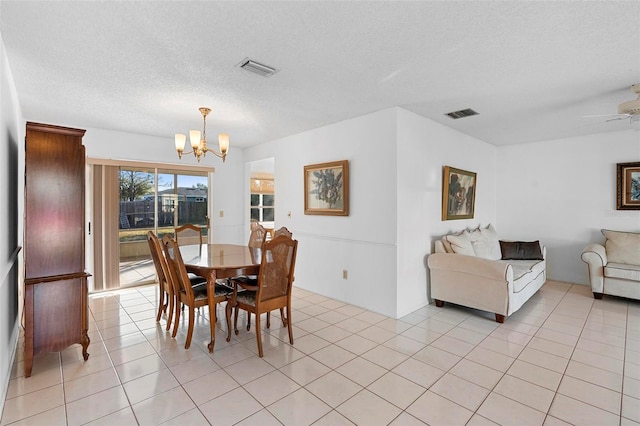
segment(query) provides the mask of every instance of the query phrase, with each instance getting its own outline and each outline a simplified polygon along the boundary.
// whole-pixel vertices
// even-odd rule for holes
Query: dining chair
[[[198,244],[202,245],[204,241],[204,237],[202,233],[202,227],[194,225],[189,223],[178,227],[175,230],[175,239],[179,245]]]
[[[234,330],[236,335],[238,334],[237,323],[237,311],[241,309],[256,315],[256,334],[259,356],[263,358],[263,353],[260,320],[260,315],[276,309],[285,308],[287,315],[287,324],[290,344],[293,344],[293,337],[291,319],[291,293],[293,281],[297,247],[298,242],[284,235],[281,235],[265,243],[262,247],[260,270],[255,285],[236,278],[232,279],[234,286],[225,310],[227,318],[228,331],[227,342],[231,340],[231,329],[230,325],[232,309],[237,309],[234,321]],[[245,290],[239,292],[239,287]]]
[[[192,338],[194,326],[194,317],[195,309],[205,306],[209,306],[209,301],[206,282],[198,284],[192,286],[177,243],[170,235],[163,236],[163,244],[165,256],[167,261],[170,280],[172,280],[177,298],[181,303],[189,308],[189,319],[185,349],[189,349]],[[215,306],[209,308],[214,312],[210,321],[215,321],[215,311],[217,304],[226,301],[228,296],[231,291],[230,288],[216,283],[215,287],[214,302]],[[172,337],[176,337],[180,316],[180,309],[175,309],[175,320]],[[211,337],[211,341],[215,342],[215,329]],[[227,326],[230,327],[229,321]]]
[[[159,288],[159,301],[156,322],[159,322],[163,312],[167,315],[166,331],[169,331],[174,313],[175,305],[175,295],[172,283],[169,280],[168,266],[166,262],[160,242],[153,231],[148,231],[147,236],[150,252],[155,267]],[[167,306],[169,310],[167,313]]]
[[[288,230],[289,229],[284,226],[274,231],[273,235],[273,239],[274,238],[280,235],[285,235],[289,237],[289,238],[293,238],[293,236],[292,232]]]
[[[163,313],[167,314],[167,319],[166,330],[169,331],[175,311],[177,311],[179,302],[177,299],[177,293],[173,282],[170,277],[168,266],[161,243],[156,235],[152,231],[148,231],[147,238],[159,285],[159,300],[158,311],[156,321],[159,322]],[[193,274],[188,275],[191,286],[195,286],[206,282],[206,278]],[[167,313],[167,307],[169,310]]]
[[[260,248],[265,241],[267,233],[266,229],[263,226],[256,222],[251,222],[251,231],[248,246],[254,248]]]
[[[266,229],[253,218],[250,223],[250,229],[251,231],[248,243],[248,247],[253,248],[261,248],[266,241],[267,233]],[[257,280],[257,276],[243,276],[239,277],[235,277],[233,278],[241,279],[245,281],[254,282]],[[251,314],[247,314],[247,331],[251,330],[250,329],[251,323]],[[237,317],[237,311],[236,314]]]
[[[288,228],[284,227],[284,226],[274,231],[273,230],[273,234],[272,238],[274,238],[280,235],[284,235],[290,238],[294,238],[292,232],[288,230]],[[285,316],[284,309],[280,308],[281,319],[282,321],[283,327],[286,326],[286,321],[287,321]],[[267,328],[271,327],[270,326],[270,312],[267,312]]]

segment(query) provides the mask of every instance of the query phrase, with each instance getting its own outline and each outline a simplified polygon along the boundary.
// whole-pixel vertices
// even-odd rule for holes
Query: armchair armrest
[[[593,243],[586,246],[582,253],[581,258],[588,266],[590,284],[594,293],[604,293],[604,267],[608,262],[605,247],[600,244]]]
[[[590,264],[592,263],[596,266],[600,266],[601,267],[605,266],[608,262],[605,248],[602,244],[593,243],[588,245],[583,249],[581,257],[583,261]]]

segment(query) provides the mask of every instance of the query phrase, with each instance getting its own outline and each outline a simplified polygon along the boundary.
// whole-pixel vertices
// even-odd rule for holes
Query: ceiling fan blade
[[[602,114],[600,115],[586,115],[581,117],[586,118],[593,118],[612,117],[618,117],[613,119],[624,119],[630,117],[630,114]]]
[[[631,117],[631,115],[629,114],[623,114],[625,115],[620,115],[620,116],[615,118],[611,118],[607,120],[604,121],[606,122],[616,121],[621,120],[625,120]]]

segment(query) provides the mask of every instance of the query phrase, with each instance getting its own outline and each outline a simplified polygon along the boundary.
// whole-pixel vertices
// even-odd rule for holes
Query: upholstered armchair
[[[606,239],[604,244],[594,243],[587,245],[583,251],[581,257],[588,266],[589,279],[595,299],[601,299],[605,294],[630,298],[640,300],[640,233],[625,232],[606,230],[601,230]]]

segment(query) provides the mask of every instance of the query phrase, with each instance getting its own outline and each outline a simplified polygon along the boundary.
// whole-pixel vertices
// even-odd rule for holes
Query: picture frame
[[[339,161],[308,165],[304,166],[304,214],[309,215],[322,215],[345,216],[349,216],[349,164],[347,159]]]
[[[474,218],[477,178],[476,173],[444,165],[443,170],[442,212],[442,221]]]
[[[640,210],[640,162],[630,162],[626,163],[618,163],[617,166],[616,180],[617,192],[617,210]]]

